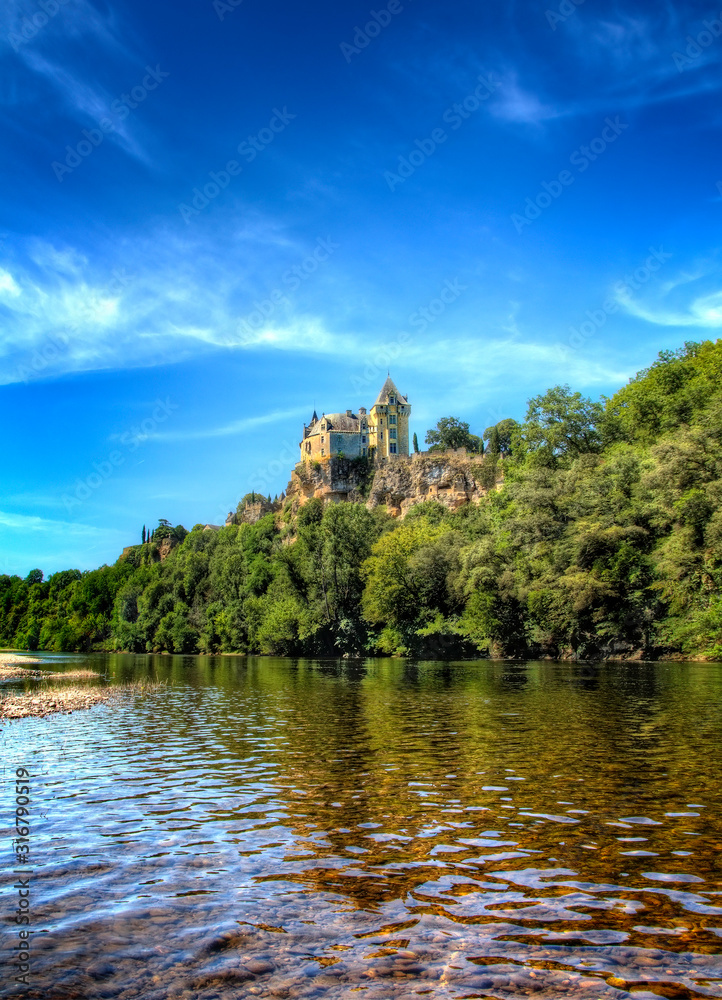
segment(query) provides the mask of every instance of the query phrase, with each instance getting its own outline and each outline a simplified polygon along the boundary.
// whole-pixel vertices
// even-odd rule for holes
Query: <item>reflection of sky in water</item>
[[[722,845],[721,666],[702,664],[584,666],[551,663],[514,666],[527,683],[510,687],[505,664],[317,663],[306,661],[110,657],[114,677],[157,671],[172,682],[165,692],[116,709],[14,723],[3,730],[3,755],[12,766],[27,764],[33,773],[33,916],[35,927],[32,997],[310,997],[511,996],[586,997],[722,997],[720,849]]]

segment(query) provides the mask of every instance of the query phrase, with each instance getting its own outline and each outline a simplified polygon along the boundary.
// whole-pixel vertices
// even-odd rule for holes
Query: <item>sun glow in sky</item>
[[[419,440],[440,416],[457,415],[477,433],[506,416],[523,419],[527,398],[564,381],[592,397],[610,393],[665,348],[716,336],[722,321],[720,226],[722,219],[722,27],[719,8],[697,3],[527,2],[442,4],[431,0],[297,4],[282,0],[184,0],[170,1],[4,0],[0,14],[3,181],[0,191],[0,390],[3,413],[0,573],[97,567],[140,539],[142,524],[220,522],[249,488],[280,493],[289,478],[304,420],[313,412],[371,406],[388,370],[409,399]]]

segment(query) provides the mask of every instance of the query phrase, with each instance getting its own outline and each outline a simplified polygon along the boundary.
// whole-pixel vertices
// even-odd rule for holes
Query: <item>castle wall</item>
[[[408,427],[410,406],[397,404],[382,404],[373,406],[369,415],[369,423],[370,441],[374,456],[377,460],[394,455],[409,455],[409,438]],[[396,432],[394,437],[391,432]]]
[[[364,407],[360,408],[358,418],[349,409],[345,414],[323,414],[320,421],[314,412],[311,425],[304,425],[304,435],[300,445],[300,462],[319,462],[339,454],[350,457],[367,457],[380,460],[393,455],[409,455],[409,418],[411,407],[398,391],[389,377],[383,387],[377,401],[368,413]],[[359,429],[349,430],[350,423]]]
[[[326,454],[336,455],[342,452],[345,457],[359,457],[362,453],[362,433],[337,432],[333,431],[328,434],[329,444],[329,449]]]

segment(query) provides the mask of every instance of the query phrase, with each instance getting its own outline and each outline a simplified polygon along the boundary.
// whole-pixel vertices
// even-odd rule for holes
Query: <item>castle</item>
[[[373,462],[383,460],[395,455],[409,455],[408,423],[411,408],[406,397],[400,394],[390,376],[384,383],[374,404],[369,411],[361,406],[355,415],[351,409],[341,413],[325,413],[319,418],[315,410],[308,426],[304,424],[300,450],[302,462],[322,462],[333,457],[366,457]]]

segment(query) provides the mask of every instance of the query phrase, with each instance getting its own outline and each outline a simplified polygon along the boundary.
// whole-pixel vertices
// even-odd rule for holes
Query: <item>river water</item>
[[[722,997],[722,665],[355,661],[222,657],[46,656],[51,670],[95,669],[103,683],[156,676],[169,684],[160,692],[70,715],[12,721],[0,731],[4,766],[2,927],[10,950],[15,941],[12,851],[15,767],[27,767],[31,775],[31,969],[28,986],[13,982],[13,964],[3,963],[1,995],[60,1000],[67,998],[345,998],[488,997],[589,998]]]

